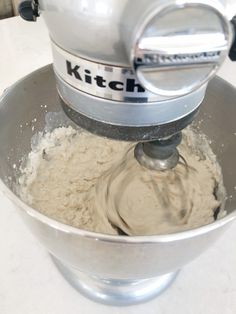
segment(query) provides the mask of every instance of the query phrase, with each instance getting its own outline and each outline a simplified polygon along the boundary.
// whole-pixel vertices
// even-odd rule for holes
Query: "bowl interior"
[[[19,168],[24,157],[31,151],[32,139],[39,131],[43,131],[45,128],[50,129],[64,125],[72,125],[76,127],[74,123],[68,119],[61,108],[59,99],[57,94],[54,76],[52,66],[49,65],[32,73],[8,89],[4,94],[0,102],[0,178],[15,194],[15,186],[17,178],[19,174]],[[206,96],[202,105],[195,124],[211,141],[211,146],[218,159],[223,171],[224,182],[228,196],[226,204],[226,209],[229,214],[236,209],[236,126],[235,118],[236,116],[236,89],[220,78],[215,78],[209,85]]]

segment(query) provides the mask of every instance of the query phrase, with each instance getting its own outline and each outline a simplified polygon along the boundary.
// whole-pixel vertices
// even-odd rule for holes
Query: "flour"
[[[179,148],[180,154],[184,157],[174,170],[162,172],[151,171],[140,166],[133,155],[133,148],[134,144],[106,139],[92,135],[84,131],[78,131],[69,126],[59,128],[38,137],[37,142],[27,159],[26,165],[21,169],[18,192],[22,200],[45,215],[69,225],[83,229],[108,234],[118,234],[119,230],[129,235],[145,235],[169,233],[193,228],[213,222],[216,215],[223,203],[224,193],[220,168],[206,140],[189,130],[184,132],[183,140]],[[223,216],[225,211],[221,210],[218,216]]]

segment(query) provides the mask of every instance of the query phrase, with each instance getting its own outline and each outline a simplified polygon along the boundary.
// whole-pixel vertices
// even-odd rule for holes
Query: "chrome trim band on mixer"
[[[161,101],[170,98],[156,95],[144,89],[142,85],[138,82],[137,78],[131,69],[132,68],[102,64],[76,56],[68,52],[61,48],[52,41],[52,49],[54,61],[54,68],[58,75],[67,83],[79,90],[88,94],[110,100],[129,102],[144,102]]]
[[[136,102],[123,102],[110,100],[92,96],[80,91],[64,81],[55,70],[55,74],[57,83],[57,89],[60,97],[68,107],[85,116],[91,119],[112,125],[121,126],[137,127],[148,126],[157,126],[169,123],[175,121],[177,122],[182,118],[190,114],[198,108],[202,101],[205,95],[206,85],[197,91],[191,94],[183,96],[182,98],[177,98],[166,101],[162,101],[146,103]]]

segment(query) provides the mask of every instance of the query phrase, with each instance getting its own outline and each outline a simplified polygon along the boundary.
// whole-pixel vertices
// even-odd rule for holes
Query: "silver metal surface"
[[[225,58],[231,42],[231,29],[228,20],[225,16],[225,1],[213,0],[183,0],[179,1],[171,0],[141,0],[137,1],[127,0],[79,0],[75,2],[70,0],[39,0],[40,11],[47,24],[53,45],[54,66],[58,83],[58,90],[64,102],[80,115],[105,124],[136,127],[153,126],[157,127],[181,119],[197,109],[203,98],[208,81],[215,73]],[[109,137],[109,131],[105,135]]]
[[[143,88],[137,81],[131,70],[127,68],[116,67],[100,64],[71,55],[53,43],[54,65],[54,69],[57,79],[57,85],[59,94],[64,103],[64,107],[69,106],[65,110],[72,119],[81,126],[91,130],[90,124],[94,124],[92,130],[98,134],[122,140],[139,140],[143,141],[155,139],[175,133],[183,129],[187,124],[191,122],[194,115],[203,99],[205,93],[206,85],[194,92],[180,98],[164,99],[144,90]],[[118,91],[112,90],[109,86],[114,83],[119,84],[123,84],[123,91]],[[132,133],[128,131],[127,128],[132,129]],[[101,80],[98,85],[98,78]]]
[[[70,108],[60,97],[60,101],[63,109],[67,116],[78,125],[92,133],[102,136],[111,138],[116,140],[133,141],[135,142],[140,141],[145,142],[154,140],[172,135],[180,131],[191,123],[198,113],[198,108],[187,115],[175,121],[159,125],[130,126],[113,124],[99,121],[90,118],[85,115],[81,114],[77,111]]]
[[[92,119],[113,125],[134,126],[157,126],[178,120],[188,115],[197,109],[203,100],[205,94],[206,86],[204,86],[200,89],[188,95],[186,95],[180,98],[176,98],[166,101],[151,102],[147,103],[131,102],[125,102],[113,101],[94,96],[81,92],[65,82],[56,73],[57,86],[59,94],[67,105],[74,110]]]
[[[194,1],[166,1],[158,4],[157,2],[140,13],[138,21],[134,21],[133,33],[131,35],[131,39],[127,37],[127,52],[130,57],[130,61],[139,80],[144,87],[156,94],[171,97],[187,94],[197,89],[208,81],[214,76],[227,55],[231,44],[231,29],[229,21],[224,15],[224,7],[217,1],[207,1],[196,0]]]
[[[124,40],[133,30],[134,21],[138,21],[145,12],[169,3],[177,3],[173,0],[141,0],[137,1],[131,0],[85,0],[76,0],[76,4],[71,0],[39,0],[40,11],[48,27],[51,38],[61,47],[74,55],[77,55],[96,62],[121,66],[130,67],[130,61],[124,44]],[[212,5],[217,7],[221,4],[226,8],[227,0],[212,0]],[[188,2],[186,1],[178,1],[179,4]],[[209,0],[201,2],[209,3]],[[200,25],[202,21],[198,21]]]
[[[76,6],[74,1],[70,0],[39,0],[40,11],[48,27],[51,38],[61,47],[63,47],[76,56],[79,52],[79,56],[92,60],[96,62],[105,63],[116,65],[129,66],[129,61],[127,57],[125,49],[122,42],[123,28],[126,27],[126,21],[124,15],[127,5],[130,0],[85,0],[76,0]]]
[[[135,304],[146,302],[156,297],[166,290],[174,281],[179,271],[172,273],[162,275],[154,278],[138,280],[124,280],[104,279],[86,274],[70,267],[66,266],[58,259],[52,256],[54,263],[62,274],[74,288],[86,297],[94,301],[108,305],[113,305],[123,306],[132,305],[135,299]]]
[[[179,159],[179,154],[177,149],[175,149],[172,155],[165,159],[161,159],[153,158],[145,154],[143,150],[143,143],[138,143],[135,148],[134,153],[135,157],[141,165],[148,169],[153,170],[161,171],[174,168],[178,163]]]
[[[59,94],[64,104],[65,111],[76,123],[85,128],[91,130],[90,124],[92,123],[95,133],[122,140],[146,141],[175,133],[184,128],[192,119],[205,94],[206,85],[194,92],[181,98],[176,98],[167,100],[146,91],[137,81],[131,70],[127,68],[117,67],[100,64],[71,55],[53,43],[54,69],[57,79],[57,85]],[[121,90],[114,90],[115,86],[122,86]],[[128,131],[127,128],[132,129],[132,133]]]
[[[54,63],[53,63],[55,71],[60,78],[68,84],[80,91],[96,97],[112,100],[127,102],[147,102],[162,101],[168,99],[165,97],[156,95],[144,89],[140,84],[130,67],[113,66],[113,65],[99,63],[73,55],[69,53],[52,42],[52,50]]]
[[[29,153],[31,149],[31,139],[34,134],[43,130],[46,126],[51,128],[69,123],[61,108],[55,85],[55,80],[51,66],[41,69],[31,74],[8,89],[0,100],[0,189],[12,202],[32,232],[49,252],[66,266],[69,272],[77,271],[86,275],[99,278],[102,288],[102,283],[107,280],[125,280],[136,281],[153,278],[174,272],[198,256],[211,246],[236,217],[236,192],[235,188],[236,168],[235,124],[236,108],[235,104],[236,92],[233,87],[217,77],[211,82],[198,119],[201,123],[196,122],[196,128],[204,132],[212,141],[211,145],[218,158],[223,170],[224,181],[228,196],[226,207],[228,213],[226,217],[203,227],[183,232],[156,236],[143,236],[135,237],[103,235],[74,228],[60,223],[41,214],[20,200],[16,194],[15,185],[22,157]],[[138,300],[138,296],[134,294],[130,298],[129,302],[135,304]],[[89,282],[90,292],[93,288],[93,282]],[[101,290],[106,294],[108,290]]]

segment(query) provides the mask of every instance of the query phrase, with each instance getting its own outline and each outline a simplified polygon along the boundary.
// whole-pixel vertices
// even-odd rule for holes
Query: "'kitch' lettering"
[[[82,82],[86,84],[93,85],[94,83],[97,87],[102,88],[108,88],[114,91],[123,91],[133,93],[143,93],[146,91],[145,90],[135,79],[131,78],[126,78],[124,82],[115,80],[113,81],[107,81],[102,75],[98,75],[94,76],[93,75],[89,69],[80,70],[82,68],[78,65],[72,65],[71,61],[66,60],[66,64],[67,74]]]

